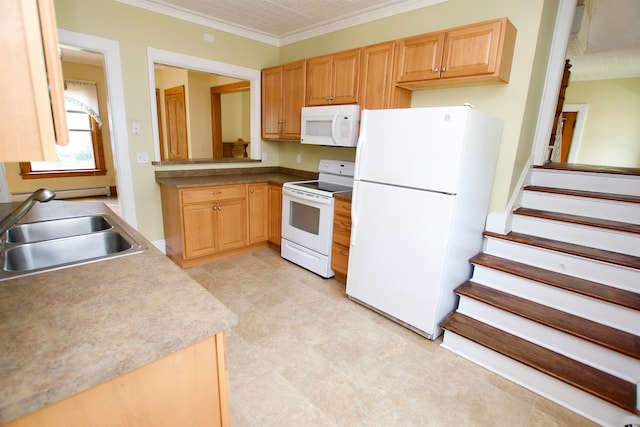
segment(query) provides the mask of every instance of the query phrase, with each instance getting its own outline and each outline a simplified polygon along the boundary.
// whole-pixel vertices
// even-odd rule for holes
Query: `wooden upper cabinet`
[[[337,104],[350,104],[358,102],[360,67],[360,49],[354,49],[348,51],[312,58],[307,61],[307,71],[306,78],[307,84],[306,106]]]
[[[445,33],[441,32],[439,33],[431,33],[404,39],[399,41],[399,60],[397,78],[397,83],[419,81],[440,78],[440,69],[442,62]]]
[[[299,140],[301,125],[301,109],[304,105],[306,90],[306,62],[305,60],[270,68],[262,70],[262,139],[284,139]]]
[[[283,66],[283,84],[282,107],[282,114],[283,120],[281,133],[282,139],[290,139],[299,140],[301,132],[301,110],[304,105],[306,92],[306,61],[298,61],[298,62],[287,64]]]
[[[262,115],[261,119],[262,139],[276,139],[280,137],[281,126],[283,77],[283,68],[281,66],[271,68],[262,70],[261,74],[262,102]]]
[[[406,108],[410,106],[411,98],[411,93],[408,89],[401,88],[395,85],[395,62],[396,42],[392,41],[369,46],[362,49],[361,56],[360,93],[359,97],[361,109],[376,109],[399,108]]]
[[[10,59],[0,67],[0,92],[3,96],[0,105],[0,162],[8,161],[57,160],[55,144],[67,145],[68,135],[64,105],[64,91],[55,20],[55,14],[52,0],[8,0],[3,3],[3,12],[0,16],[0,37],[3,41],[0,49],[1,57]]]
[[[432,33],[400,40],[399,60],[397,82],[400,86],[412,89],[420,89],[437,86],[441,87],[508,82],[510,73],[515,42],[516,28],[505,18],[453,28],[441,33]]]

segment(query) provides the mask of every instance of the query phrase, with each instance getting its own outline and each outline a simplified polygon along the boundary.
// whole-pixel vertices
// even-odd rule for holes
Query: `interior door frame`
[[[224,75],[250,82],[251,113],[250,122],[250,159],[261,160],[261,70],[257,70],[207,59],[155,48],[147,47],[148,72],[151,97],[155,96],[155,77],[154,64],[158,63],[190,69],[205,73]],[[154,143],[154,157],[155,161],[160,161],[157,112],[152,111],[152,128]],[[156,110],[155,101],[151,99],[151,109]]]
[[[565,112],[577,112],[577,119],[575,125],[567,162],[570,163],[577,163],[577,157],[580,147],[581,139],[585,124],[588,110],[588,104],[564,104],[562,111]]]
[[[122,217],[128,224],[137,229],[136,211],[131,163],[129,157],[129,149],[124,92],[120,51],[118,41],[82,33],[74,32],[58,28],[58,39],[59,43],[102,53],[104,60],[104,69],[109,103],[107,105],[114,163],[117,171],[116,177],[118,192],[118,196]]]

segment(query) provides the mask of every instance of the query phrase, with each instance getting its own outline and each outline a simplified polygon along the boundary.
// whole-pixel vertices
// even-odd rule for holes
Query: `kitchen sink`
[[[98,215],[50,220],[17,225],[8,230],[2,242],[0,280],[4,280],[114,258],[143,252],[147,248],[123,229],[107,215]]]
[[[87,216],[58,219],[29,223],[22,224],[14,226],[7,231],[6,242],[11,243],[28,243],[79,235],[91,233],[104,230],[112,229],[113,227],[104,216],[97,216]]]

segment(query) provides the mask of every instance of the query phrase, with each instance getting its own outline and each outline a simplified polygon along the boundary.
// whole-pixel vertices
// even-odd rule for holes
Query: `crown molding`
[[[379,8],[373,8],[354,15],[330,21],[326,21],[313,26],[303,28],[298,31],[282,35],[270,34],[197,13],[162,2],[153,0],[114,0],[121,3],[197,24],[210,28],[226,32],[261,42],[279,47],[289,44],[361,24],[399,14],[445,2],[450,0],[408,0],[398,4]]]

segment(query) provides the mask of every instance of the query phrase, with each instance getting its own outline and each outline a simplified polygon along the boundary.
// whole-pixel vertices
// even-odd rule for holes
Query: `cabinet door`
[[[362,109],[381,109],[410,107],[411,91],[395,86],[395,76],[394,71],[396,42],[387,42],[362,48],[361,59],[361,69],[359,103]]]
[[[216,229],[215,225],[218,201],[213,203],[208,203],[185,206],[183,208],[184,244],[184,251],[185,259],[187,259],[214,253],[218,250],[216,238]]]
[[[218,250],[223,251],[242,247],[246,246],[247,238],[247,221],[246,198],[239,200],[230,200],[217,202],[216,219],[216,233]]]
[[[64,146],[69,142],[64,107],[62,73],[58,50],[55,16],[52,0],[9,0],[2,3],[3,10],[0,16],[0,53],[5,60],[0,70],[0,92],[2,96],[0,107],[0,161],[9,161],[56,160],[55,141]]]
[[[306,106],[323,105],[331,104],[331,79],[332,73],[333,55],[328,55],[309,59],[307,62],[307,88]]]
[[[471,25],[452,30],[447,33],[447,38],[444,52],[442,77],[446,78],[492,74],[497,70],[499,45],[502,21],[495,21],[486,23]]]
[[[301,133],[301,110],[304,105],[306,92],[306,61],[297,61],[299,62],[283,65],[283,85],[282,108],[282,118],[281,137],[284,139],[290,139],[299,140]]]
[[[261,123],[263,139],[279,139],[282,126],[282,99],[283,77],[283,66],[262,70],[262,119]]]
[[[397,82],[406,82],[435,79],[440,78],[440,69],[442,61],[443,48],[445,40],[445,32],[435,32],[400,40],[399,45]]]
[[[338,53],[333,56],[333,64],[331,80],[332,79],[331,104],[349,104],[358,102],[360,65],[360,49],[354,49],[349,51]]]
[[[269,185],[269,212],[268,235],[268,241],[278,246],[281,246],[281,230],[282,208],[282,187],[275,185]]]
[[[247,186],[248,192],[248,202],[249,212],[248,216],[249,220],[249,244],[257,243],[266,241],[268,237],[268,186],[265,182],[264,184],[251,184]]]

